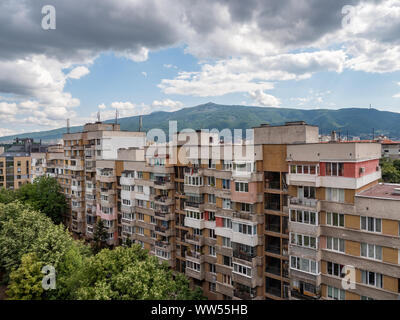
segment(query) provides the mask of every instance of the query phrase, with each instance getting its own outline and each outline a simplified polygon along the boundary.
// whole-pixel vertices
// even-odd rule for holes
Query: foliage
[[[113,250],[108,249],[104,249],[94,256],[89,259],[88,263],[83,275],[84,283],[77,293],[77,298],[81,299],[112,300],[116,299],[121,300],[153,300],[198,298],[197,291],[194,295],[189,288],[187,279],[184,279],[182,274],[175,277],[169,267],[165,264],[160,264],[155,256],[150,256],[146,250],[141,249],[140,245],[135,244],[130,247],[118,247]]]
[[[25,184],[15,191],[18,199],[31,205],[36,210],[43,212],[47,216],[51,218],[53,222],[57,224],[62,222],[62,220],[67,208],[67,203],[64,195],[61,191],[61,188],[56,179],[51,177],[42,176],[34,180],[32,184]]]
[[[21,263],[18,269],[13,271],[10,276],[10,283],[7,291],[8,299],[13,300],[38,300],[42,299],[44,294],[44,290],[42,287],[42,283],[43,275],[41,271],[43,263],[39,261],[35,253],[31,253],[23,255]]]
[[[93,238],[92,248],[94,253],[98,253],[99,251],[107,246],[107,242],[108,234],[104,224],[104,221],[100,219],[96,224],[94,229]]]
[[[28,205],[16,201],[8,204],[0,204],[0,268],[5,271],[5,275],[9,288],[8,294],[11,299],[122,299],[126,300],[143,299],[202,299],[200,290],[192,291],[189,287],[188,279],[181,274],[174,275],[171,269],[165,264],[160,264],[157,258],[150,255],[138,245],[122,246],[112,250],[107,248],[94,255],[89,246],[80,241],[74,240],[68,232],[60,225],[55,225],[50,218]],[[43,265],[53,265],[56,270],[56,289],[44,291],[40,285],[44,275],[40,272]],[[101,242],[105,240],[100,222],[97,239]]]
[[[395,160],[393,161],[389,159],[383,158],[385,159],[381,159],[382,177],[383,181],[389,183],[400,183],[400,160]]]

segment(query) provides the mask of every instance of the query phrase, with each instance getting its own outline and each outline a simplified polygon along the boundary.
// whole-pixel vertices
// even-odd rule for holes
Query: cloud
[[[164,111],[169,112],[176,111],[184,107],[184,105],[182,102],[169,99],[165,99],[163,100],[154,100],[151,104],[147,104],[143,103],[137,104],[129,101],[121,102],[112,102],[108,107],[102,103],[102,106],[101,117],[103,119],[111,119],[115,117],[116,110],[118,110],[119,117],[127,117],[141,115],[149,114],[153,112],[160,111]],[[93,113],[91,117],[93,117],[97,114]]]
[[[249,92],[250,97],[254,100],[260,105],[262,106],[275,107],[279,107],[281,103],[279,99],[271,95],[265,93],[261,90],[257,90],[253,92]]]
[[[74,68],[67,76],[67,78],[75,79],[79,79],[84,76],[90,73],[89,69],[87,67],[83,66],[81,66]]]
[[[225,60],[221,60],[214,64],[210,64],[206,63],[201,66],[201,71],[195,72],[179,72],[177,77],[173,79],[163,79],[159,85],[162,91],[167,94],[195,95],[196,96],[219,96],[230,93],[245,92],[261,90],[270,90],[274,88],[272,81],[297,80],[305,79],[311,77],[313,73],[323,71],[342,72],[346,57],[345,53],[341,50],[334,51],[321,51],[302,53],[284,54],[266,57],[254,58],[245,57]]]
[[[147,72],[141,72],[141,74],[145,77],[147,77]]]

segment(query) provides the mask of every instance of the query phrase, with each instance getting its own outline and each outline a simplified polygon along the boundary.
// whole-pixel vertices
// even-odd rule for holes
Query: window
[[[232,258],[228,256],[223,256],[223,264],[230,267],[232,266]]]
[[[231,239],[226,237],[222,237],[222,245],[225,247],[230,247],[228,248],[232,247],[231,243]]]
[[[244,266],[239,264],[233,263],[233,272],[243,275],[247,277],[251,277],[251,268],[249,267]]]
[[[144,235],[144,228],[142,227],[137,227],[136,229],[138,234],[140,235]]]
[[[252,225],[235,222],[232,222],[232,229],[234,232],[238,232],[243,234],[252,235],[257,234],[257,227],[256,225],[252,226]]]
[[[318,264],[316,261],[299,257],[293,256],[290,257],[291,264],[291,268],[293,269],[314,274],[318,274],[319,272]]]
[[[223,283],[226,284],[231,285],[232,283],[231,276],[224,274],[223,275]]]
[[[222,226],[223,228],[227,228],[231,229],[232,227],[232,220],[228,218],[222,218]]]
[[[211,204],[216,204],[216,198],[215,194],[208,194],[208,202]]]
[[[338,163],[335,162],[331,163],[326,163],[326,172],[325,172],[327,176],[343,176],[344,174],[344,164],[342,163]]]
[[[212,273],[216,273],[216,268],[215,264],[209,264],[209,271]]]
[[[337,202],[341,202],[341,203],[345,202],[345,193],[344,189],[330,188],[326,188],[326,200],[328,201]]]
[[[361,230],[363,230],[371,232],[375,232],[380,233],[381,231],[381,219],[377,218],[376,218],[361,216]]]
[[[122,204],[127,206],[131,206],[131,200],[123,199],[122,200]]]
[[[230,180],[224,179],[222,179],[222,189],[230,189]]]
[[[344,239],[335,238],[331,237],[327,237],[327,247],[326,247],[328,250],[340,252],[344,253],[345,251],[345,243]]]
[[[290,209],[290,221],[314,225],[318,225],[318,214],[315,212],[299,210]]]
[[[223,199],[223,202],[222,203],[223,209],[232,209],[232,205],[230,199]]]
[[[238,192],[248,192],[248,183],[240,182],[235,182],[235,191]]]
[[[316,189],[315,187],[305,186],[301,186],[297,188],[298,198],[303,199],[303,198],[310,199],[316,199]]]
[[[210,238],[216,239],[215,230],[214,229],[210,229]]]
[[[361,271],[361,282],[364,284],[377,287],[378,288],[382,288],[383,286],[383,278],[382,274],[368,271],[362,270]]]
[[[193,262],[189,260],[187,261],[186,262],[186,267],[195,271],[200,272],[201,269],[200,264]]]
[[[144,214],[142,213],[137,213],[137,220],[142,221],[144,221]]]
[[[337,287],[327,286],[327,294],[328,298],[336,300],[345,300],[345,290],[336,288]]]
[[[212,256],[216,256],[216,251],[214,246],[209,246],[209,255]]]
[[[316,166],[314,165],[291,165],[290,168],[290,173],[293,174],[311,174],[315,175],[317,172]]]
[[[203,219],[203,212],[199,212],[195,211],[186,210],[186,216],[189,218],[201,220]]]
[[[208,212],[208,221],[215,221],[215,212],[209,211]]]
[[[326,224],[328,225],[340,227],[344,227],[344,214],[335,213],[329,212],[327,212],[326,217]]]
[[[314,237],[306,235],[294,233],[292,233],[290,234],[291,244],[292,244],[304,247],[315,249],[317,248],[317,239]]]
[[[135,186],[137,187],[137,192],[139,193],[143,193],[143,187],[144,186],[140,185]]]
[[[209,286],[209,291],[212,292],[216,292],[216,284],[215,283],[211,283],[210,281]]]
[[[209,176],[208,178],[207,176],[207,181],[208,185],[214,187],[215,185],[215,177],[213,176]]]
[[[345,277],[346,274],[344,272],[344,265],[339,264],[331,262],[327,262],[327,274],[338,277],[342,278]]]
[[[232,163],[232,161],[223,160],[222,166],[223,170],[227,171],[231,171],[233,166]]]
[[[143,173],[144,172],[140,171],[135,172],[137,173],[137,178],[139,179],[143,179]]]
[[[216,163],[215,160],[209,159],[208,168],[213,169],[217,168],[216,167]]]
[[[378,260],[382,261],[382,247],[377,245],[369,244],[365,243],[361,243],[361,256],[364,257],[371,259]]]
[[[240,207],[241,211],[246,212],[251,212],[252,210],[252,205],[247,203],[240,203]]]

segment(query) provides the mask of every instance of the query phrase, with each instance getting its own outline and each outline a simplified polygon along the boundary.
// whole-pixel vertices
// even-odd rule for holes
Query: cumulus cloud
[[[262,106],[275,107],[279,107],[281,103],[279,99],[269,94],[264,93],[262,90],[257,90],[253,92],[249,92],[250,97],[258,104]]]
[[[79,79],[84,76],[90,73],[89,69],[87,67],[83,66],[80,66],[73,69],[68,73],[67,78],[75,79]]]

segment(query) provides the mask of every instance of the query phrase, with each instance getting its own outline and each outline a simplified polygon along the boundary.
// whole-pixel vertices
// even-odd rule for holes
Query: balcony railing
[[[310,207],[316,207],[318,203],[318,200],[316,199],[303,198],[303,199],[295,197],[291,197],[290,200],[290,204],[296,205],[300,205]]]
[[[237,289],[234,289],[234,296],[240,299],[245,300],[251,300],[255,298],[257,294]]]
[[[253,261],[251,260],[257,256],[253,254],[253,255],[247,253],[239,252],[238,252],[234,250],[233,253],[233,257],[247,261]]]

